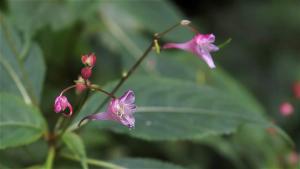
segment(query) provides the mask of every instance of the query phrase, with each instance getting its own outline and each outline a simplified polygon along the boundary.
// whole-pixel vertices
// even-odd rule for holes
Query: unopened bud
[[[125,71],[123,71],[122,76],[122,77],[126,77],[127,76],[127,72]]]
[[[92,68],[90,67],[85,67],[81,69],[81,74],[83,78],[87,80],[88,78],[89,80],[89,78],[92,74]]]
[[[192,22],[188,20],[181,20],[180,24],[183,26],[186,26],[190,24]]]

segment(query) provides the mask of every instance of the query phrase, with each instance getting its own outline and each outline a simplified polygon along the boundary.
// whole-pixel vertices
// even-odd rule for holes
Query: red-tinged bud
[[[300,81],[298,81],[294,83],[293,86],[293,90],[294,96],[298,99],[300,99]]]
[[[283,116],[289,116],[293,114],[294,110],[294,108],[292,104],[288,102],[285,102],[281,103],[281,104],[279,108],[280,110],[280,114]]]
[[[95,65],[96,61],[96,55],[93,53],[92,53],[88,55],[83,55],[81,59],[83,64],[88,65],[86,66],[93,67]]]
[[[86,80],[90,78],[89,77],[92,75],[92,68],[90,67],[85,67],[81,69],[81,73],[82,77]]]

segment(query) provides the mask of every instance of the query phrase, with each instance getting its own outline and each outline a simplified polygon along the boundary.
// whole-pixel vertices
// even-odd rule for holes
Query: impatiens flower
[[[58,113],[62,111],[65,111],[67,107],[69,109],[69,113],[68,114],[66,113],[62,113],[66,116],[71,116],[73,112],[73,110],[72,106],[67,99],[67,97],[62,95],[59,95],[55,100],[54,106],[54,110],[57,114]]]
[[[293,114],[294,110],[294,108],[292,104],[288,102],[285,102],[281,103],[279,110],[280,108],[280,114],[283,116],[289,116]]]
[[[206,62],[210,68],[215,68],[215,65],[211,55],[210,52],[214,52],[219,50],[219,48],[215,45],[213,44],[215,40],[215,36],[212,34],[196,34],[193,38],[193,39],[184,43],[168,43],[163,46],[164,49],[172,48],[176,48],[184,50],[192,53],[198,56]]]
[[[87,80],[88,79],[89,79],[92,74],[92,68],[90,67],[85,67],[81,69],[81,74],[83,78]]]
[[[298,81],[294,83],[293,86],[293,90],[294,96],[298,99],[300,99],[300,81]]]
[[[88,55],[83,55],[81,59],[83,64],[87,65],[88,66],[93,67],[95,65],[96,61],[96,57],[94,53],[92,53]]]
[[[124,95],[119,98],[112,99],[106,111],[107,112],[103,112],[95,114],[90,115],[82,119],[81,122],[86,119],[93,120],[112,120],[120,123],[130,128],[134,127],[135,123],[135,119],[133,115],[135,113],[136,109],[136,105],[134,104],[135,100],[135,96],[133,91],[129,90]]]

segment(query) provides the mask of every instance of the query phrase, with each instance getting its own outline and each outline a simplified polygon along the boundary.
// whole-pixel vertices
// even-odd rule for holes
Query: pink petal
[[[180,49],[187,51],[192,52],[195,45],[196,45],[193,39],[184,43],[168,43],[163,46],[163,49],[175,48]]]
[[[130,128],[134,127],[135,122],[135,118],[131,115],[127,115],[123,116],[120,120],[121,123],[126,126]]]
[[[85,119],[94,120],[114,120],[110,115],[110,113],[106,112],[101,112],[99,113],[93,114],[86,117]]]
[[[132,90],[128,90],[124,95],[120,97],[120,101],[123,103],[128,104],[133,104],[135,101],[135,96],[133,91]]]
[[[208,65],[210,68],[214,68],[216,67],[212,58],[210,54],[207,50],[208,49],[199,48],[198,47],[197,52],[196,54],[202,58]]]

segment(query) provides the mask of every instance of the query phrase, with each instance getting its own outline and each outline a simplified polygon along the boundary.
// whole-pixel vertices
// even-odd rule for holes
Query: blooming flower
[[[300,81],[298,81],[294,83],[293,86],[293,92],[296,98],[299,99],[300,99]]]
[[[94,53],[92,53],[88,55],[83,55],[81,59],[83,64],[87,65],[91,67],[93,67],[95,65],[96,61],[96,57]]]
[[[65,111],[67,107],[69,109],[69,113],[68,114],[64,113],[62,113],[66,116],[71,116],[73,112],[73,110],[72,106],[67,99],[67,97],[62,95],[59,95],[55,100],[54,106],[54,110],[57,114],[58,113],[62,111]]]
[[[95,114],[90,115],[82,119],[81,122],[86,119],[93,120],[112,120],[120,123],[130,128],[134,127],[135,121],[133,114],[136,110],[136,105],[134,104],[135,100],[135,96],[133,91],[129,90],[124,94],[124,95],[119,98],[112,99],[106,111],[107,112],[103,112]]]
[[[285,102],[281,103],[279,110],[280,108],[280,114],[283,116],[289,116],[293,114],[294,110],[294,108],[292,104],[288,102]]]
[[[88,79],[89,79],[92,74],[92,68],[90,67],[85,67],[81,69],[81,74],[83,78],[87,80]]]
[[[198,56],[206,62],[210,68],[215,68],[215,65],[211,55],[210,52],[214,52],[219,50],[219,48],[215,45],[213,44],[215,40],[215,36],[212,34],[196,34],[193,38],[193,39],[184,43],[168,43],[163,46],[164,49],[172,48],[176,48],[184,50],[192,53]]]

